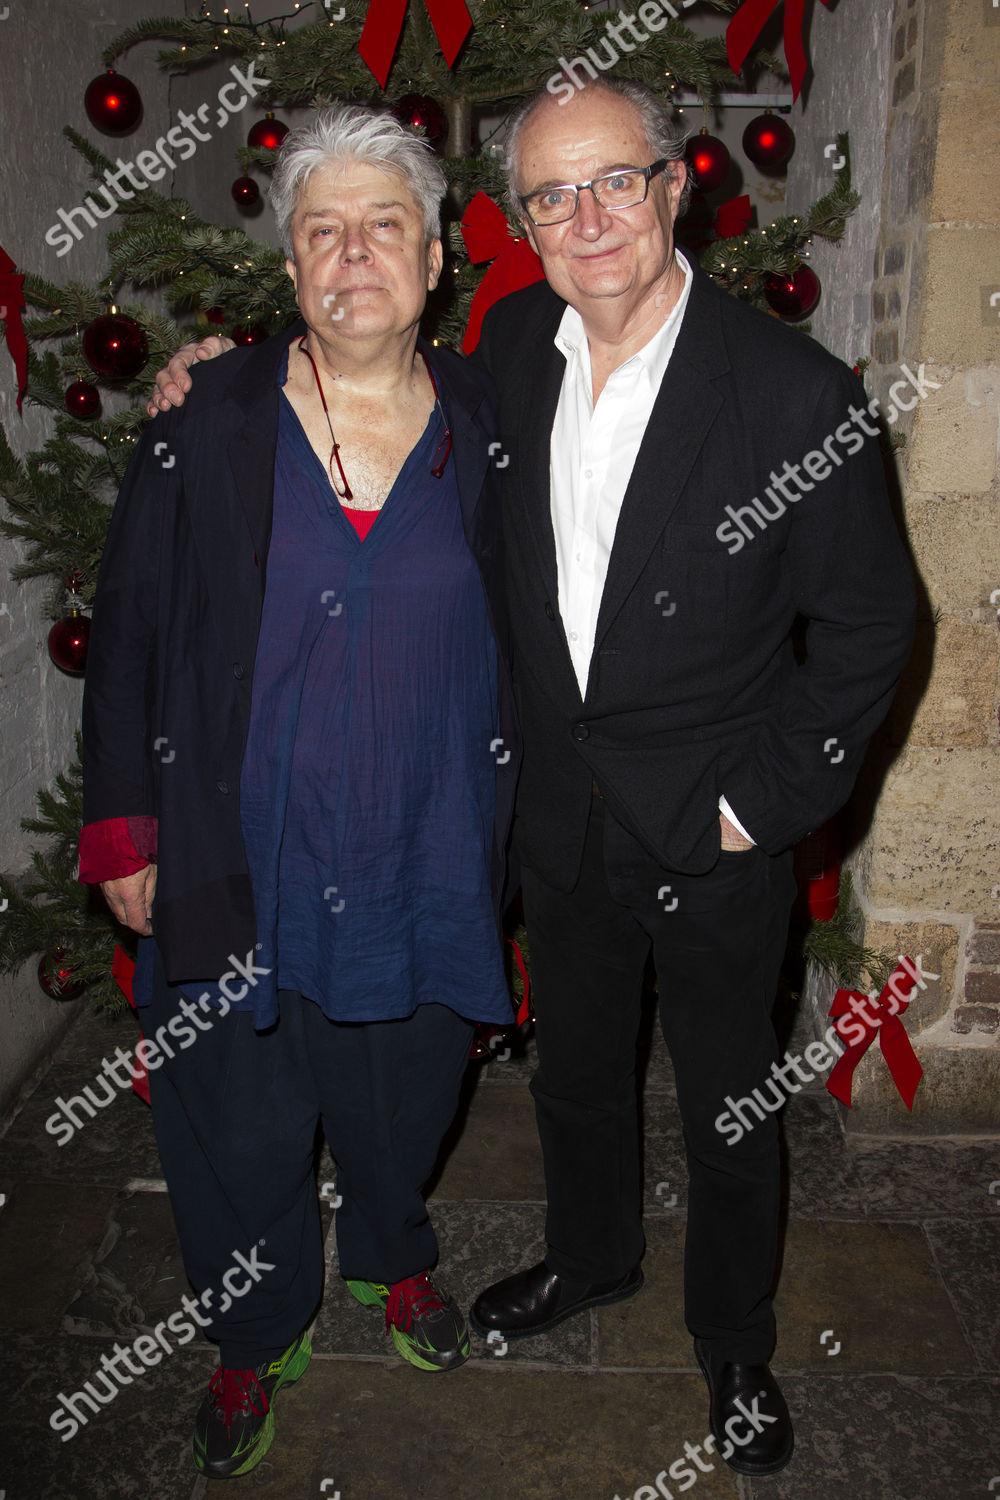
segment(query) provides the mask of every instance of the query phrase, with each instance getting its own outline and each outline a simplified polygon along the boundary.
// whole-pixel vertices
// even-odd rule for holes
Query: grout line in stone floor
[[[932,1241],[927,1232],[925,1224],[921,1223],[920,1226],[924,1243],[933,1269],[949,1303],[972,1358],[973,1363],[981,1374],[989,1372],[984,1370],[977,1346],[971,1335],[961,1308],[953,1295],[949,1278],[944,1274]]]

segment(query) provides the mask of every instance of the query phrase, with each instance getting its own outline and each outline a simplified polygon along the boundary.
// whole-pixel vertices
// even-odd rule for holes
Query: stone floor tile
[[[545,1201],[545,1190],[541,1154],[536,1127],[533,1101],[526,1088],[511,1088],[474,1077],[466,1108],[461,1110],[443,1146],[444,1166],[429,1186],[428,1201]]]
[[[651,1368],[689,1370],[696,1367],[691,1338],[684,1323],[683,1292],[684,1219],[674,1217],[655,1220],[647,1213],[645,1220],[646,1252],[643,1260],[644,1286],[633,1298],[596,1309],[598,1332],[597,1357],[601,1368]]]
[[[688,1187],[686,1156],[675,1094],[666,1090],[646,1092],[643,1102],[643,1207],[645,1216],[680,1215],[686,1214]]]
[[[676,1094],[676,1083],[673,1065],[660,1027],[655,997],[649,997],[644,1004],[639,1030],[638,1049],[639,1073],[646,1092],[665,1091]]]
[[[348,1500],[548,1500],[627,1500],[672,1464],[684,1460],[684,1442],[700,1443],[707,1434],[704,1386],[700,1376],[601,1375],[468,1365],[449,1375],[422,1375],[413,1369],[316,1360],[301,1385],[279,1398],[276,1441],[266,1460],[247,1478],[207,1484],[208,1500],[305,1500],[309,1497]],[[697,1483],[698,1500],[717,1500],[738,1495],[736,1476],[717,1459]]]
[[[535,1040],[533,1023],[529,1023],[522,1029],[511,1028],[499,1036],[493,1049],[490,1060],[481,1064],[482,1076],[490,1082],[526,1084],[537,1067],[537,1046]]]
[[[911,1219],[991,1217],[998,1213],[1000,1186],[990,1195],[989,1186],[1000,1181],[1000,1140],[864,1141],[847,1137],[846,1142],[860,1179],[867,1213],[875,1219],[897,1215]]]
[[[778,1329],[776,1364],[787,1370],[916,1374],[973,1373],[976,1367],[965,1334],[943,1284],[921,1227],[911,1224],[793,1220],[788,1223],[775,1307]],[[822,1335],[831,1329],[833,1334],[823,1344]]]
[[[89,1182],[120,1187],[133,1178],[160,1178],[162,1171],[153,1133],[150,1108],[129,1088],[120,1090],[90,1118],[86,1109],[72,1103],[89,1083],[94,1087],[95,1098],[104,1099],[104,1090],[93,1085],[101,1064],[56,1061],[20,1110],[0,1142],[0,1173],[30,1180],[60,1182]],[[46,1121],[61,1113],[56,1102],[59,1098],[71,1105],[77,1126],[72,1137],[61,1144],[66,1132],[46,1129]]]
[[[977,1367],[984,1372],[1000,1375],[1000,1212],[993,1219],[955,1220],[950,1221],[934,1220],[925,1223],[924,1229],[946,1288],[956,1308],[974,1352]]]
[[[134,1048],[140,1038],[140,1021],[123,1000],[125,1007],[121,1012],[114,1013],[104,1010],[96,1010],[86,997],[81,997],[77,1017],[61,1042],[54,1059],[56,1063],[74,1064],[85,1077],[91,1077],[100,1072],[102,1060],[106,1057],[114,1059],[116,1046],[126,1051]]]
[[[790,1465],[777,1476],[748,1483],[745,1493],[752,1500],[960,1500],[980,1496],[988,1500],[990,1479],[1000,1473],[1000,1448],[995,1435],[1000,1399],[1000,1381],[983,1378],[910,1378],[889,1376],[821,1376],[787,1378],[781,1382],[795,1424],[796,1450]]]
[[[117,1196],[109,1210],[101,1243],[83,1264],[80,1292],[65,1309],[64,1326],[68,1332],[92,1335],[136,1335],[179,1309],[181,1296],[192,1292],[184,1271],[168,1195],[164,1193],[127,1192]]]
[[[843,1218],[856,1219],[864,1216],[864,1201],[860,1177],[852,1155],[846,1148],[835,1100],[824,1090],[820,1093],[804,1091],[791,1097],[781,1116],[783,1144],[783,1178],[786,1189],[787,1211],[792,1217]]]
[[[189,1451],[194,1415],[215,1363],[214,1353],[182,1347],[117,1390],[118,1394],[95,1414],[78,1403],[88,1422],[66,1440],[48,1424],[61,1392],[71,1399],[100,1368],[100,1356],[109,1350],[106,1340],[75,1338],[45,1338],[23,1335],[4,1339],[4,1357],[0,1364],[0,1408],[3,1412],[0,1469],[0,1484],[9,1500],[136,1500],[190,1500],[198,1479]]]
[[[76,1284],[77,1294],[66,1308],[62,1323],[67,1332],[106,1337],[132,1335],[151,1330],[162,1320],[183,1309],[182,1298],[193,1293],[184,1269],[169,1199],[166,1193],[138,1191],[119,1194],[110,1205],[100,1242],[80,1265]],[[331,1205],[319,1200],[324,1236],[334,1217]],[[199,1337],[191,1345],[205,1344]]]
[[[40,1182],[16,1178],[5,1189],[7,1200],[0,1212],[0,1326],[7,1332],[53,1335],[60,1331],[63,1311],[83,1283],[87,1258],[95,1255],[105,1235],[107,1215],[113,1195],[112,1189],[85,1184]]]

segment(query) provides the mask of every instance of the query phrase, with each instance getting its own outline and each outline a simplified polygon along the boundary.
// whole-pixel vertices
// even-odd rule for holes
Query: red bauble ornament
[[[287,125],[275,119],[273,113],[268,112],[265,119],[255,123],[248,132],[247,143],[249,147],[277,150],[290,129]]]
[[[704,128],[689,144],[687,154],[689,164],[695,174],[695,186],[702,191],[709,192],[720,186],[727,174],[731,160],[729,150],[722,141],[708,133]]]
[[[263,341],[269,336],[267,328],[260,323],[248,326],[240,326],[233,329],[230,336],[237,345],[244,346],[256,344]]]
[[[226,314],[223,309],[217,307],[213,307],[205,310],[204,316],[208,322],[218,325],[222,324],[225,320]]]
[[[781,316],[793,321],[807,316],[817,304],[821,293],[820,281],[810,266],[803,264],[793,274],[786,276],[770,273],[764,277],[764,295],[770,306]]]
[[[92,124],[105,134],[120,135],[128,133],[138,124],[142,116],[142,101],[138,89],[130,80],[111,69],[91,81],[86,90],[84,98],[85,110]]]
[[[91,626],[90,618],[77,610],[71,610],[67,615],[52,626],[48,636],[48,650],[53,663],[61,670],[69,675],[82,676],[85,671]]]
[[[79,997],[85,989],[84,983],[73,979],[76,969],[61,965],[67,950],[57,945],[54,951],[58,967],[54,971],[50,971],[44,956],[39,962],[37,973],[40,986],[49,997],[56,1000],[67,1000]]]
[[[766,111],[750,122],[744,132],[742,140],[743,151],[751,162],[765,172],[779,171],[788,162],[796,143],[792,129],[782,117]]]
[[[100,393],[96,387],[81,379],[74,382],[65,390],[64,401],[67,410],[70,414],[82,419],[90,418],[97,414],[100,408]]]
[[[231,194],[235,202],[242,206],[250,206],[258,202],[260,195],[260,190],[258,184],[252,177],[244,176],[234,180],[231,189]]]
[[[140,372],[148,360],[148,344],[142,326],[131,318],[119,313],[109,313],[94,320],[85,331],[82,344],[84,356],[96,374],[109,378],[132,378]]]
[[[433,149],[437,150],[445,140],[448,130],[447,118],[441,106],[432,98],[415,94],[406,94],[392,107],[391,114],[402,124],[411,128],[422,128],[428,142]]]

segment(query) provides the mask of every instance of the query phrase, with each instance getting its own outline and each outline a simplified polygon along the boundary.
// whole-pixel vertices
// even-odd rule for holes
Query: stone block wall
[[[869,758],[852,808],[859,845],[853,863],[868,944],[894,953],[923,954],[923,967],[939,976],[914,998],[903,1020],[926,1072],[909,1115],[875,1046],[855,1074],[854,1107],[844,1118],[851,1131],[892,1134],[1000,1131],[1000,597],[1000,295],[1000,194],[1000,130],[995,101],[1000,68],[1000,10],[982,0],[892,0],[881,221],[873,254],[869,391],[888,406],[891,388],[905,366],[923,388],[893,426],[906,437],[894,463],[900,509],[918,578],[919,616],[916,646],[888,721]]]

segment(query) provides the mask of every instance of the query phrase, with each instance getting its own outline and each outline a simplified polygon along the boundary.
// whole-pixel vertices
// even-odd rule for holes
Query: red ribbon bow
[[[113,977],[132,1008],[136,1009],[132,984],[135,967],[135,963],[120,944],[116,944],[112,968]],[[132,1088],[147,1104],[151,1103],[147,1070],[141,1058],[136,1058],[136,1066],[130,1070],[133,1074]],[[144,1037],[140,1027],[140,1040]]]
[[[910,1111],[923,1070],[899,1017],[908,1007],[910,994],[920,979],[919,971],[911,959],[904,957],[876,1001],[873,996],[843,989],[837,991],[829,1014],[836,1030],[847,1045],[826,1082],[826,1088],[846,1106],[851,1107],[852,1080],[855,1068],[877,1034],[882,1052],[899,1094]],[[859,1039],[856,1034],[859,1026],[863,1034]]]
[[[746,0],[728,24],[726,33],[728,61],[734,73],[739,73],[748,55],[779,0]],[[785,0],[784,27],[784,49],[793,89],[793,98],[797,99],[806,72],[807,62],[802,36],[805,0]],[[828,6],[831,0],[823,0],[823,4]]]
[[[720,205],[716,212],[715,230],[719,239],[725,240],[741,236],[749,224],[752,217],[752,209],[749,195],[741,195]]]
[[[401,32],[408,0],[371,0],[359,43],[358,51],[384,90]],[[463,0],[424,0],[436,36],[442,48],[447,64],[451,67],[472,25],[471,16]]]
[[[18,383],[17,408],[21,410],[23,396],[27,386],[28,347],[22,324],[21,311],[25,306],[23,291],[24,276],[15,274],[15,263],[0,247],[0,316],[4,320],[6,342],[14,362]]]
[[[522,950],[517,942],[511,938],[506,939],[512,948],[514,960],[522,981],[522,997],[516,1018],[516,1025],[521,1026],[531,1017],[530,1000],[530,982]]]
[[[506,218],[502,211],[485,192],[479,191],[471,201],[461,222],[463,238],[471,263],[478,264],[488,260],[493,261],[474,295],[462,346],[463,354],[469,355],[478,344],[483,318],[493,304],[510,293],[544,279],[541,261],[526,238],[510,236]]]

